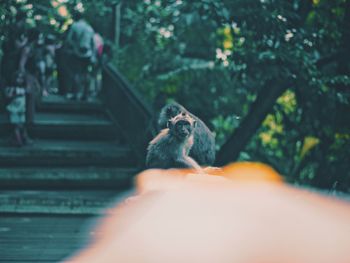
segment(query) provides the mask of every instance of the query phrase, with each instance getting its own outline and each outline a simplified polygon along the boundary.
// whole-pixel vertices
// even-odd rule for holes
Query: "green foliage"
[[[100,0],[102,1],[74,0],[6,0],[2,2],[0,9],[0,31],[2,32],[1,41],[3,41],[7,36],[11,27],[15,20],[16,15],[21,12],[25,14],[28,29],[29,28],[37,27],[41,32],[55,34],[58,36],[62,36],[72,22],[72,13],[75,11],[79,11],[83,13],[85,17],[94,27],[98,31],[103,33],[108,30],[111,31],[110,22],[110,18],[112,11],[111,6],[120,2],[120,0]]]
[[[336,189],[347,190],[350,186],[349,163],[346,159],[349,150],[349,92],[349,60],[348,41],[346,37],[348,10],[346,0],[290,1],[264,0],[204,1],[146,0],[144,1],[129,1],[123,4],[122,31],[122,47],[119,51],[119,59],[116,63],[133,83],[143,92],[156,109],[170,99],[176,99],[210,124],[217,136],[218,148],[239,125],[240,120],[245,117],[257,95],[269,92],[269,83],[286,83],[288,90],[277,100],[272,112],[268,115],[254,137],[241,155],[240,159],[264,161],[271,164],[293,182],[306,183],[329,188],[336,184]]]
[[[276,102],[259,129],[255,132],[255,136],[241,153],[240,159],[269,162],[292,182],[348,191],[350,187],[350,144],[349,45],[349,0],[343,0],[281,0],[211,0],[195,1],[173,0],[122,1],[120,43],[114,62],[135,87],[139,89],[157,111],[166,101],[175,99],[201,118],[215,131],[219,148],[250,111],[252,104],[259,94],[269,94],[271,84],[282,83],[286,91]],[[52,1],[38,0],[9,0],[0,7],[0,30],[4,33],[2,39],[7,35],[8,26],[18,8],[24,8],[29,4],[33,5],[27,12],[29,19],[45,30],[61,34],[69,24],[71,11],[81,3],[87,18],[98,31],[108,38],[113,27],[111,23],[112,7],[119,0],[73,1],[57,0],[58,5],[54,7]],[[62,17],[62,6],[66,7],[68,14]],[[42,19],[38,20],[36,15],[41,15]]]

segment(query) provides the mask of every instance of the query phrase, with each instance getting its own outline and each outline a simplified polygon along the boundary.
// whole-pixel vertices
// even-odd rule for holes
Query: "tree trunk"
[[[234,161],[238,158],[239,154],[246,146],[267,115],[269,113],[278,97],[290,86],[284,82],[284,84],[273,82],[275,83],[267,83],[259,93],[256,99],[252,105],[250,110],[246,117],[242,121],[240,125],[233,133],[222,147],[218,153],[216,161],[216,166],[222,166],[230,162]]]
[[[120,34],[121,20],[121,6],[122,4],[120,0],[119,3],[115,4],[113,7],[112,20],[113,26],[112,35],[112,39],[116,47],[117,51],[119,51]]]

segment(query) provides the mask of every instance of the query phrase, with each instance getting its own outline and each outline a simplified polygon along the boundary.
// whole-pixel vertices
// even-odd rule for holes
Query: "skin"
[[[191,174],[190,170],[178,169],[165,170],[157,169],[146,170],[136,177],[137,195],[130,197],[109,212],[94,231],[96,239],[90,245],[65,262],[86,263],[105,263],[120,262],[137,263],[186,262],[256,263],[348,263],[350,247],[350,203],[285,184],[280,177],[272,168],[262,164],[250,163],[238,163],[223,167],[219,174],[207,175]]]

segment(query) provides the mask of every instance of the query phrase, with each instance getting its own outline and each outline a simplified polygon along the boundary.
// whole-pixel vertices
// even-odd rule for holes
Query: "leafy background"
[[[350,93],[350,73],[349,0],[211,0],[193,1],[171,0],[130,0],[121,2],[120,43],[116,44],[111,38],[113,5],[118,4],[118,0],[73,1],[59,0],[7,0],[0,7],[0,18],[1,42],[5,39],[17,11],[22,10],[28,15],[28,27],[39,27],[43,32],[54,33],[61,39],[72,20],[69,15],[74,8],[84,10],[87,19],[112,47],[114,55],[112,61],[134,86],[141,92],[156,111],[167,101],[176,100],[205,121],[216,134],[218,150],[247,117],[255,117],[251,105],[259,98],[269,104],[271,109],[257,129],[247,129],[242,132],[250,135],[249,140],[239,152],[239,160],[263,161],[270,164],[293,183],[335,190],[350,191],[350,109],[349,105]],[[270,101],[268,97],[276,88],[282,92],[277,100]]]

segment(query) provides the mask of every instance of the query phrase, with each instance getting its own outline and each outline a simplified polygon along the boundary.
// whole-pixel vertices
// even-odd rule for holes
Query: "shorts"
[[[18,96],[20,97],[16,97],[13,99],[11,101],[7,106],[6,108],[9,113],[9,115],[10,123],[15,124],[21,124],[25,123],[26,119],[26,100],[25,96]]]

